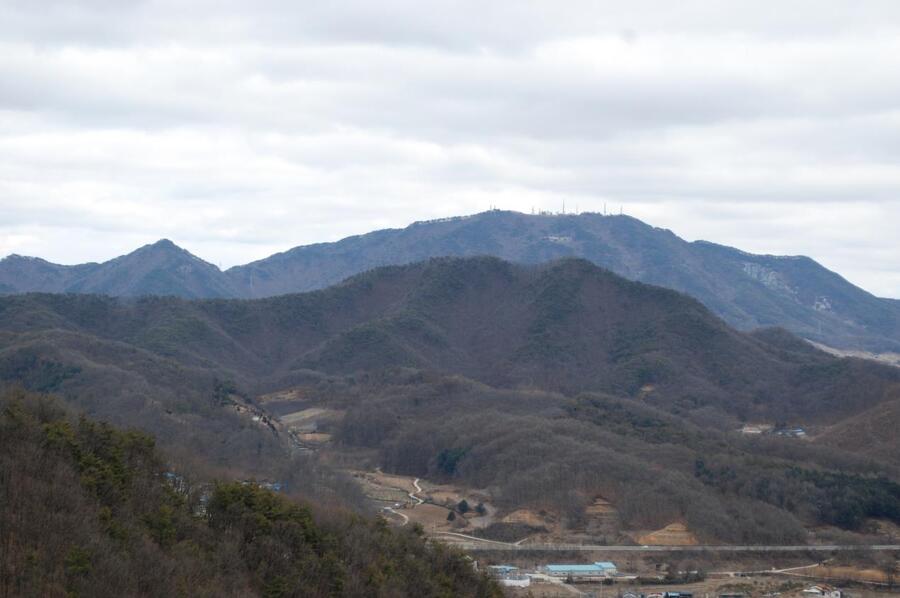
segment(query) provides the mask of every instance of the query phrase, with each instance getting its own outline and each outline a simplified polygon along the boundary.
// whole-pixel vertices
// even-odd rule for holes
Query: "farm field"
[[[451,531],[466,532],[491,524],[496,509],[488,503],[484,502],[485,495],[481,493],[474,493],[449,485],[436,485],[417,478],[392,474],[386,474],[378,470],[373,472],[354,470],[351,475],[360,484],[365,495],[382,509],[389,507],[388,513],[394,515],[389,519],[403,526],[409,522],[421,524],[428,533]],[[472,504],[472,509],[465,514],[459,511],[458,504],[464,500]],[[482,504],[485,515],[480,515],[473,509],[478,504]],[[451,512],[454,514],[452,520],[447,520]]]

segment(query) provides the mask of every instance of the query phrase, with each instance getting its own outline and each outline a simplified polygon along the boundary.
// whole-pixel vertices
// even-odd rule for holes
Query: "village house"
[[[808,587],[802,591],[802,596],[805,598],[842,598],[842,591],[826,584],[818,584]]]
[[[489,575],[498,581],[501,586],[512,587],[529,587],[531,583],[531,579],[528,575],[520,574],[517,567],[508,565],[494,565],[488,567]]]

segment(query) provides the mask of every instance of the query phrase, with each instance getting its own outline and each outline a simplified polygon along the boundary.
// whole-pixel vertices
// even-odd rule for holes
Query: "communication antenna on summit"
[[[607,205],[604,201],[603,210],[604,215],[608,215],[607,209]]]

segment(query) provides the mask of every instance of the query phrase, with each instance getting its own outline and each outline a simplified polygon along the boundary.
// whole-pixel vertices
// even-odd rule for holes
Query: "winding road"
[[[416,506],[423,504],[425,501],[417,496],[413,493],[409,491],[408,496],[417,502]],[[415,478],[413,482],[416,492],[420,493],[423,491],[419,484],[420,478]]]
[[[408,524],[410,520],[406,514],[396,510],[392,507],[384,507],[384,510],[394,515],[399,516],[403,520],[400,526],[404,526]],[[413,508],[424,503],[425,501],[412,492],[407,492],[407,495],[417,503],[411,507]],[[415,487],[417,494],[423,491],[419,484],[420,478],[415,478],[412,485]]]
[[[409,517],[405,514],[398,511],[391,507],[384,507],[384,510],[391,513],[391,514],[399,516],[403,520],[400,525],[401,527],[407,525],[409,522]]]

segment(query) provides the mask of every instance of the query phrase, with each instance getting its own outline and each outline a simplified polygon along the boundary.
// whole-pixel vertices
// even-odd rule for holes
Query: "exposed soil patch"
[[[666,526],[663,529],[651,532],[638,536],[637,543],[644,545],[660,545],[679,546],[698,545],[699,541],[693,533],[688,530],[686,526],[682,523],[675,522]]]
[[[890,582],[889,575],[885,572],[877,569],[865,568],[861,568],[850,566],[826,566],[820,565],[803,571],[803,574],[819,578],[838,580],[848,580],[869,582],[886,583]]]
[[[536,528],[550,527],[552,524],[549,517],[545,517],[534,511],[527,509],[520,509],[510,513],[501,519],[502,523],[520,524]]]
[[[326,443],[331,441],[332,435],[327,433],[304,433],[297,436],[302,442],[312,444],[321,444]]]

